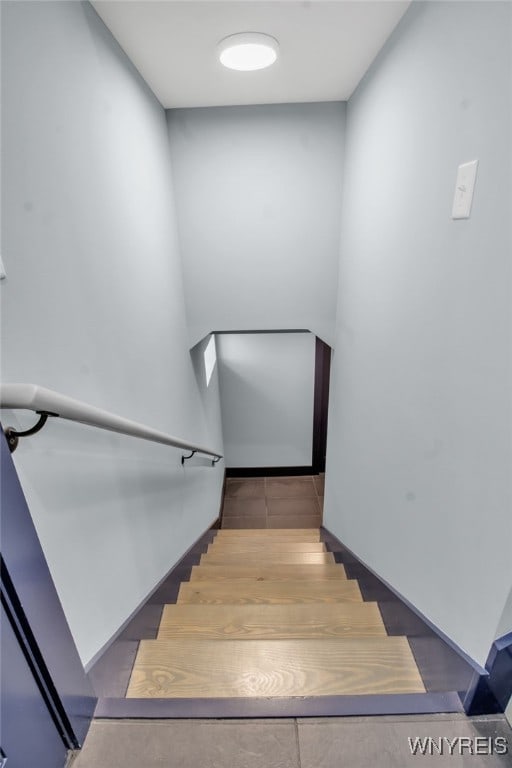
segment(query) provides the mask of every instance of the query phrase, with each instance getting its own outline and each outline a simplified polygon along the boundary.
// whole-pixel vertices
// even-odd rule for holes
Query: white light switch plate
[[[473,161],[460,165],[458,169],[452,213],[452,219],[458,219],[469,218],[471,209],[475,182],[478,164],[478,159]]]
[[[6,278],[6,274],[3,262],[1,255],[0,256],[0,280]]]

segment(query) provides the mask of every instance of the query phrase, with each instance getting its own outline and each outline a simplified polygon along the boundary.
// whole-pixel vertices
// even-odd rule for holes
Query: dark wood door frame
[[[331,356],[331,347],[316,336],[315,361],[314,410],[313,421],[313,444],[312,459],[313,473],[325,472],[327,437],[329,392]]]
[[[311,466],[259,467],[248,467],[226,468],[226,477],[234,477],[304,475],[318,474],[325,471],[327,436],[330,373],[331,357],[331,347],[315,335],[314,390],[313,416],[312,459]],[[297,330],[249,331],[223,331],[214,333],[307,333],[311,331]]]

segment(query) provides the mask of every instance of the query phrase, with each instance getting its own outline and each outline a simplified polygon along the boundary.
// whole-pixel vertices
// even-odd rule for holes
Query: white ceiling
[[[330,101],[347,100],[410,4],[410,0],[276,0],[224,0],[93,0],[94,7],[165,108],[250,104]],[[218,42],[230,34],[247,31],[268,33],[279,40],[281,57],[270,69],[253,72],[238,72],[226,69],[217,61],[215,49]]]

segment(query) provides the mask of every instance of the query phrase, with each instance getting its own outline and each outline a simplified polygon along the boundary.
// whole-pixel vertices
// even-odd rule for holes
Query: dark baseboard
[[[226,477],[254,477],[277,476],[301,476],[319,474],[315,470],[313,466],[289,466],[285,467],[260,467],[226,468]]]
[[[85,666],[85,672],[89,675],[94,669],[96,665],[101,663],[102,658],[105,657],[111,647],[120,639],[124,636],[132,623],[136,620],[137,616],[146,605],[151,602],[154,596],[162,586],[165,583],[173,579],[173,575],[177,574],[175,579],[178,589],[182,579],[189,576],[183,577],[183,569],[198,563],[197,552],[201,552],[206,551],[207,545],[210,541],[214,531],[220,527],[220,517],[218,517],[200,537],[187,550],[183,555],[158,582],[132,612],[116,631]]]
[[[312,463],[315,469],[315,473],[324,472],[326,464],[327,434],[331,356],[331,347],[315,336],[315,368],[314,391],[313,424],[312,447]]]
[[[110,693],[108,680],[102,687],[95,714],[96,718],[178,718],[309,717],[419,714],[455,712],[471,714],[490,714],[503,711],[503,703],[512,687],[512,635],[496,640],[486,670],[473,662],[444,637],[425,617],[368,568],[331,533],[322,527],[322,537],[328,549],[334,553],[337,562],[343,562],[349,577],[358,578],[364,600],[377,600],[389,635],[403,634],[407,636],[425,685],[426,693],[414,694],[303,697],[200,699],[125,699],[124,695],[139,639],[156,637],[163,604],[176,602],[180,584],[189,579],[192,566],[198,564],[203,553],[216,534],[213,526],[202,535],[169,573],[167,578],[152,594],[139,617],[135,617],[99,665],[96,677],[122,675],[122,693]],[[119,690],[119,679],[113,679],[114,688]]]
[[[512,691],[512,634],[495,642],[485,669],[481,667],[391,585],[383,579],[329,531],[322,527],[323,539],[328,549],[333,552],[336,561],[344,564],[348,578],[358,578],[363,600],[377,600],[389,635],[406,634],[428,694],[438,692],[447,687],[458,694],[467,715],[493,714],[503,712]]]
[[[259,329],[254,330],[218,330],[210,332],[219,335],[230,335],[237,334],[235,335],[247,334],[245,335],[254,334],[285,334],[308,333],[312,332],[307,329]]]
[[[512,631],[495,641],[491,650],[486,666],[489,672],[489,684],[503,710],[505,710],[512,695]]]
[[[504,712],[512,695],[512,632],[494,641],[486,663],[487,675],[482,675],[475,679],[473,689],[469,693],[464,702],[464,706],[468,715],[494,714]]]

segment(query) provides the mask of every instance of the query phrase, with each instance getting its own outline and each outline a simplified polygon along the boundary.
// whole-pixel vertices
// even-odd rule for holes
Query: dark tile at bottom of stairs
[[[245,498],[249,497],[253,498],[258,497],[264,498],[265,494],[265,480],[262,476],[258,478],[226,478],[225,496],[233,498]]]
[[[223,506],[223,519],[233,516],[243,516],[266,515],[267,510],[265,500],[264,498],[225,498]]]
[[[121,698],[125,696],[126,691],[138,648],[138,642],[133,640],[116,640],[107,650],[91,669],[88,675],[95,693],[99,698]]]
[[[296,726],[293,720],[206,721],[202,720],[127,721],[95,721],[92,725],[82,750],[73,764],[73,768],[159,768],[234,768],[299,768],[299,761]]]
[[[275,477],[267,477],[265,480],[265,495],[269,498],[279,498],[277,499],[287,498],[291,501],[302,501],[308,498],[316,499],[317,495],[312,476],[277,476]]]
[[[321,517],[318,515],[306,515],[273,515],[268,517],[267,526],[269,528],[275,529],[298,528],[314,528],[318,529],[321,524]]]
[[[454,765],[475,768],[504,768],[512,764],[510,755],[490,754],[489,746],[485,747],[485,742],[492,741],[499,736],[512,744],[512,732],[504,718],[470,719],[460,716],[435,716],[414,716],[399,718],[357,718],[341,720],[336,718],[322,721],[298,721],[298,731],[301,768],[367,768],[372,765],[381,768],[410,768],[415,765],[443,766]],[[415,739],[427,739],[426,754],[413,754],[411,744],[415,744]],[[483,754],[474,754],[477,744],[483,745]],[[432,745],[432,741],[441,745],[442,754]],[[454,754],[450,755],[450,744],[453,744]],[[459,739],[465,739],[463,748]],[[483,736],[483,741],[475,741]]]
[[[239,517],[232,516],[223,518],[222,525],[222,529],[262,529],[267,527],[267,520],[266,515],[256,515],[254,516],[237,516]]]
[[[288,516],[297,519],[305,515],[313,515],[318,517],[320,514],[320,509],[316,497],[312,498],[267,498],[268,516]]]

